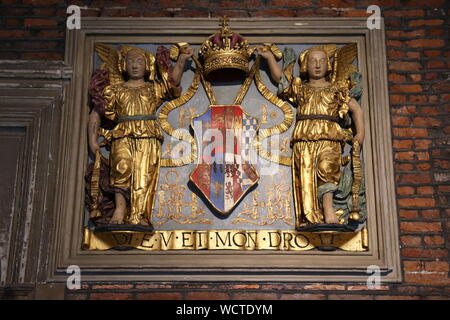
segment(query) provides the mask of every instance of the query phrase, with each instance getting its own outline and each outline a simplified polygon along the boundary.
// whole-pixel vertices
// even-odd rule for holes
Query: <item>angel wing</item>
[[[349,78],[352,73],[357,71],[357,67],[352,64],[355,59],[356,59],[357,55],[357,43],[352,43],[341,48],[337,50],[335,55],[334,68],[334,73],[333,77],[336,82],[341,82],[345,81]]]
[[[109,71],[109,76],[110,84],[112,85],[124,82],[124,80],[118,67],[119,55],[118,51],[112,47],[101,43],[95,43],[95,51],[103,62],[100,68],[105,69]]]

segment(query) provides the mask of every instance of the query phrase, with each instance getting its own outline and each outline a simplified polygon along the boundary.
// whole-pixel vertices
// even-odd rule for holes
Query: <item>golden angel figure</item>
[[[271,53],[262,47],[258,48],[258,53],[267,60],[272,78],[279,83],[279,95],[293,103],[297,107],[296,122],[291,140],[291,145],[293,149],[292,165],[293,186],[297,229],[316,224],[324,224],[335,225],[343,223],[333,205],[333,197],[338,188],[343,170],[343,148],[346,142],[352,143],[358,147],[364,141],[364,121],[362,109],[355,99],[350,97],[350,90],[354,84],[349,77],[357,69],[351,64],[356,57],[357,51],[356,44],[351,44],[338,49],[335,45],[316,46],[306,50],[299,56],[300,77],[292,77],[294,62],[285,59],[286,66],[282,72]],[[341,125],[349,110],[354,124],[355,133]],[[285,55],[293,54],[285,51]]]
[[[114,194],[114,210],[109,218],[103,221],[105,223],[123,225],[137,225],[144,226],[148,229],[152,229],[152,210],[155,198],[160,165],[162,134],[156,114],[157,108],[162,104],[164,100],[174,98],[180,95],[181,89],[179,85],[186,61],[192,56],[193,50],[188,46],[180,56],[174,68],[163,58],[170,53],[163,47],[159,48],[159,56],[161,61],[156,61],[155,56],[141,48],[123,45],[118,51],[111,47],[103,44],[97,44],[95,49],[99,56],[104,62],[101,67],[108,76],[109,83],[101,92],[101,99],[102,108],[93,109],[90,114],[88,130],[89,148],[92,153],[98,154],[100,146],[98,142],[99,130],[103,130],[102,134],[110,139],[109,174],[109,186]],[[99,128],[102,118],[111,124],[109,132]]]

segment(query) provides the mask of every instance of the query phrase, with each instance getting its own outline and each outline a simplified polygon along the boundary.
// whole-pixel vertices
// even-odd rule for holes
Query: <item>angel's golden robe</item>
[[[297,224],[298,226],[304,223],[324,223],[321,201],[324,192],[336,190],[340,179],[342,163],[341,158],[343,142],[351,140],[352,135],[351,131],[343,128],[339,125],[338,120],[346,115],[350,98],[348,86],[335,83],[327,87],[319,88],[313,87],[306,83],[302,83],[300,78],[294,78],[281,94],[281,95],[297,105],[297,120],[291,142],[293,146],[292,164],[292,171]]]
[[[110,158],[110,182],[112,186],[123,190],[130,191],[130,213],[125,223],[140,224],[144,218],[151,224],[151,213],[155,197],[160,165],[160,149],[163,136],[155,115],[158,108],[165,98],[172,98],[179,95],[179,89],[166,84],[166,82],[152,81],[136,88],[128,87],[126,83],[107,86],[102,93],[106,101],[105,108],[105,117],[118,122],[112,131],[112,142]],[[139,120],[142,116],[147,117],[151,116],[155,119]]]

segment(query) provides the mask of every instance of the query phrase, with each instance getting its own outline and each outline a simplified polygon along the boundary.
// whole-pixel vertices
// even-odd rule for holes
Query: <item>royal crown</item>
[[[224,17],[222,23],[222,28],[219,32],[212,35],[203,43],[199,52],[199,56],[202,63],[206,79],[213,81],[232,81],[241,80],[245,78],[248,72],[249,58],[251,54],[247,41],[240,35],[230,31],[226,17]]]

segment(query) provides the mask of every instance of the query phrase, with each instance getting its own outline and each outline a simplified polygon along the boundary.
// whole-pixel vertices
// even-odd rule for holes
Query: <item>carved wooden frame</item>
[[[218,29],[218,19],[194,18],[87,18],[81,20],[81,30],[67,30],[65,63],[73,69],[73,78],[65,94],[65,124],[62,130],[61,156],[59,160],[59,178],[57,185],[56,222],[52,231],[55,235],[48,273],[48,280],[63,281],[67,278],[66,267],[74,264],[81,267],[83,281],[318,281],[352,281],[365,282],[368,276],[367,266],[378,265],[384,282],[397,282],[401,280],[397,216],[394,182],[391,133],[387,81],[384,22],[379,30],[368,30],[364,18],[313,18],[291,19],[270,18],[250,19],[233,19],[231,23],[233,30],[242,34],[252,43],[272,42],[277,43],[318,43],[317,37],[324,43],[340,43],[357,42],[359,50],[359,68],[364,78],[362,104],[368,123],[364,148],[366,183],[368,191],[369,251],[363,252],[215,251],[87,251],[81,250],[83,224],[84,192],[84,175],[87,157],[86,138],[86,126],[88,118],[87,101],[87,87],[93,62],[92,58],[94,42],[119,43],[150,43],[187,42],[197,45]]]

